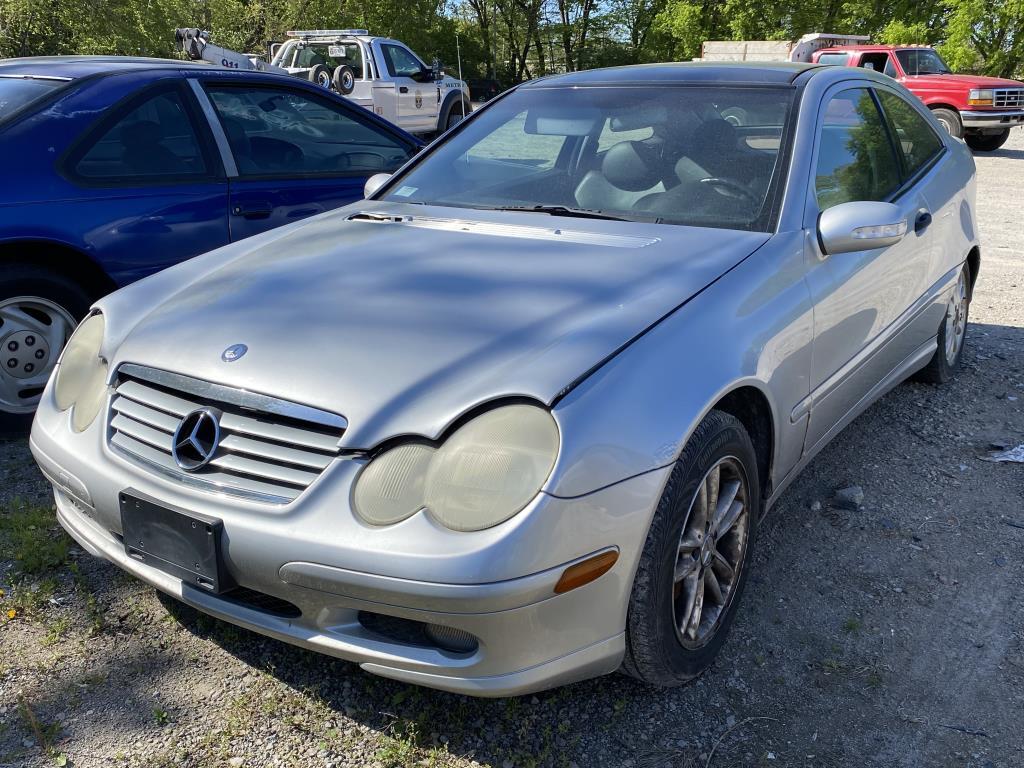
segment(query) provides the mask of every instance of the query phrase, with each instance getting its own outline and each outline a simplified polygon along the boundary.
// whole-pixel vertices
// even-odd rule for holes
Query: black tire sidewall
[[[341,65],[334,70],[332,77],[332,85],[337,92],[342,95],[349,95],[354,89],[354,83],[355,77],[354,72],[350,66],[346,65]],[[346,88],[344,85],[345,79],[345,75],[349,75],[352,85]]]
[[[35,267],[18,265],[3,265],[3,273],[0,277],[0,301],[16,297],[36,297],[48,299],[64,308],[79,323],[88,312],[92,299],[82,287],[70,279],[59,274]],[[10,413],[0,409],[0,437],[17,437],[25,434],[30,427],[33,414]]]
[[[1008,141],[1011,132],[1010,129],[1006,129],[998,134],[968,134],[964,137],[967,144],[973,151],[990,152],[998,150]]]
[[[936,108],[931,111],[938,121],[942,124],[948,124],[951,129],[946,131],[955,138],[963,138],[963,127],[959,116],[955,111],[944,108]]]
[[[741,423],[729,414],[713,411],[698,428],[673,471],[657,510],[638,570],[651,575],[639,589],[635,583],[626,627],[632,639],[638,632],[647,633],[654,642],[641,649],[631,643],[632,665],[644,680],[657,685],[675,685],[694,678],[708,668],[726,640],[747,580],[761,502],[756,456],[752,443]],[[730,456],[737,459],[746,473],[750,495],[750,526],[748,542],[738,581],[730,603],[716,633],[707,644],[697,649],[687,649],[679,643],[673,623],[671,588],[679,538],[693,498],[706,473],[721,459]]]

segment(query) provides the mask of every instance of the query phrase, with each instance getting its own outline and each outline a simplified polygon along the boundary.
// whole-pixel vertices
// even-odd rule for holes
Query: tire
[[[946,108],[932,108],[932,113],[939,122],[951,136],[958,139],[963,137],[963,126],[959,114],[954,110]]]
[[[459,123],[464,119],[463,112],[463,104],[465,107],[465,117],[469,116],[471,112],[471,106],[460,100],[457,99],[452,101],[445,113],[443,121],[439,127],[441,133],[449,130]]]
[[[58,273],[34,266],[14,264],[3,266],[0,282],[0,437],[17,437],[27,433],[43,387],[71,332],[88,311],[92,299],[85,289],[72,280]]]
[[[355,76],[353,69],[347,65],[341,65],[335,68],[332,77],[332,85],[335,90],[342,95],[348,95],[354,90]]]
[[[915,380],[936,384],[945,383],[953,377],[961,362],[965,343],[965,335],[971,298],[971,281],[970,268],[965,264],[962,269],[937,334],[937,348],[932,358],[926,366],[915,374]]]
[[[640,560],[631,593],[626,625],[627,645],[622,671],[654,686],[667,687],[687,683],[709,668],[725,641],[746,582],[756,528],[761,509],[761,494],[754,446],[742,423],[731,415],[714,409],[697,427],[673,469],[655,513]],[[741,512],[724,535],[702,538],[698,549],[694,549],[693,530],[701,530],[701,489],[710,487],[717,477],[720,484],[719,500],[723,505],[730,482],[740,484],[734,500],[744,503]],[[699,587],[708,610],[701,610],[697,625],[686,626],[688,599]],[[715,552],[722,552],[732,571],[732,581],[725,577]],[[706,579],[708,571],[719,586],[722,603],[717,603]],[[689,574],[677,582],[676,574],[685,572]]]
[[[1010,136],[1010,129],[1006,129],[999,133],[991,134],[968,133],[964,138],[968,147],[974,151],[985,152],[991,152],[997,150],[1003,146]]]
[[[332,84],[332,75],[330,70],[324,64],[317,64],[310,69],[307,76],[309,81],[326,89],[330,89]]]

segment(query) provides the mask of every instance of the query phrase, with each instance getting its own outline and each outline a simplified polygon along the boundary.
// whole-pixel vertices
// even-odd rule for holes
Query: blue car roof
[[[551,87],[622,84],[728,84],[733,83],[790,84],[802,73],[820,65],[785,62],[741,62],[731,63],[679,62],[636,65],[581,71],[548,77],[526,84],[521,87]]]
[[[132,70],[146,70],[177,69],[195,67],[203,68],[213,66],[202,62],[193,62],[181,60],[140,57],[112,56],[47,56],[45,57],[31,57],[0,60],[0,76],[75,79],[92,75]]]

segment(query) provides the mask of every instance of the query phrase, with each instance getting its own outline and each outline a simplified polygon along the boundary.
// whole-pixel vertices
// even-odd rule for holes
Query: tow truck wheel
[[[964,137],[967,145],[974,151],[989,152],[997,150],[1005,144],[1010,135],[1010,129],[1006,129],[998,133],[991,133],[987,134],[973,133],[968,134]]]
[[[27,434],[39,398],[67,340],[78,322],[88,311],[90,298],[80,285],[60,274],[34,266],[18,264],[5,264],[0,282],[0,438]]]
[[[310,69],[308,75],[309,80],[315,84],[326,89],[331,88],[332,76],[330,71],[325,65],[317,64]]]
[[[953,110],[945,108],[933,108],[932,113],[945,130],[952,136],[959,139],[963,137],[963,127],[959,115]]]
[[[353,69],[347,65],[340,65],[333,71],[332,83],[335,90],[342,95],[348,95],[354,90],[355,77]]]

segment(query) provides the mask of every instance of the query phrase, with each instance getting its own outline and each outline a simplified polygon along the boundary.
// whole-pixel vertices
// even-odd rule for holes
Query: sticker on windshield
[[[417,191],[418,187],[407,186],[403,186],[394,192],[394,196],[404,197],[408,197],[412,195]]]

